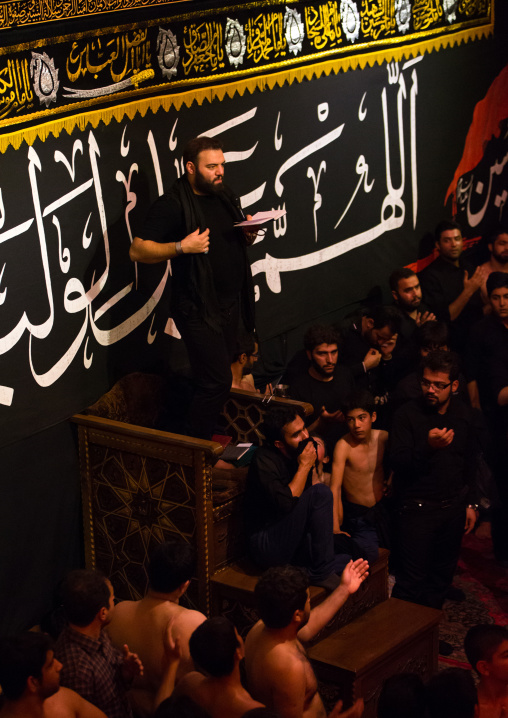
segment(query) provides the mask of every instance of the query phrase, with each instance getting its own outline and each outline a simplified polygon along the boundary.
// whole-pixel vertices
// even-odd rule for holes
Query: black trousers
[[[222,310],[221,317],[222,326],[220,330],[215,330],[205,323],[196,311],[186,313],[175,311],[173,318],[186,346],[193,375],[194,392],[186,419],[186,430],[189,435],[199,438],[210,439],[213,434],[219,414],[229,394],[232,382],[231,365],[232,355],[235,349],[240,315],[238,300],[232,306]]]
[[[396,583],[392,593],[393,597],[440,609],[443,603],[446,591],[452,583],[458,560],[465,524],[466,515],[464,501],[457,501],[446,507],[409,501],[399,506],[397,540],[399,561],[397,566]]]

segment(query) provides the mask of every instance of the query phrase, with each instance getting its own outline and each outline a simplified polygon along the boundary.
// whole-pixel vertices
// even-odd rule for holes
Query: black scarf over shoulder
[[[190,287],[188,287],[189,297],[198,310],[201,317],[212,328],[219,331],[221,327],[221,317],[214,284],[211,266],[207,255],[202,253],[184,255],[189,265]],[[206,227],[205,220],[195,195],[187,178],[183,176],[175,182],[168,194],[180,204],[183,212],[185,228],[187,235],[199,228],[202,233]],[[254,331],[254,295],[252,277],[248,260],[245,241],[239,236],[239,240],[244,250],[245,258],[245,274],[241,297],[241,305],[242,317],[247,331]],[[224,186],[222,191],[217,195],[222,201],[230,213],[234,222],[240,222],[244,219],[239,198],[228,188]],[[239,235],[243,230],[238,229]]]

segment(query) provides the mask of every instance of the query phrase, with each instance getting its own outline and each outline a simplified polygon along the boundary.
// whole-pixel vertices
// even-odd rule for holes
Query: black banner
[[[128,260],[129,245],[151,202],[180,175],[182,147],[190,137],[203,133],[220,136],[226,153],[226,180],[242,198],[245,210],[286,209],[286,216],[271,225],[249,252],[256,288],[258,330],[262,341],[357,301],[374,285],[384,284],[391,269],[417,260],[418,240],[452,209],[452,198],[445,199],[451,187],[468,237],[477,236],[498,221],[505,207],[507,183],[507,140],[500,127],[508,115],[505,104],[508,69],[492,68],[484,42],[285,87],[188,107],[151,109],[141,113],[130,105],[105,122],[84,114],[71,133],[52,134],[4,151],[1,162],[0,227],[0,400],[1,442],[8,443],[62,420],[101,395],[117,362],[128,360],[132,368],[158,360],[163,345],[177,340],[167,307],[171,265],[137,266]],[[490,130],[497,132],[477,167],[461,164],[476,106],[483,101],[489,83]],[[453,188],[455,170],[464,166],[468,174],[458,193]],[[469,67],[465,83],[462,70]]]
[[[332,69],[322,64],[325,59],[333,63],[333,71],[365,66],[367,62],[402,59],[402,47],[416,42],[420,53],[488,34],[493,31],[493,9],[489,0],[416,0],[322,0],[312,3],[273,0],[192,12],[118,27],[106,27],[0,48],[0,128],[52,117],[163,92],[172,93],[193,87],[251,79],[248,90],[273,86],[259,75],[283,71],[292,72],[290,82],[302,71],[308,79]],[[34,11],[27,14],[26,3],[8,3],[12,14],[16,7],[34,22],[37,8],[42,13],[83,13],[117,9],[115,3],[98,4],[96,0],[87,0],[74,4],[57,3],[53,6],[33,0]],[[319,67],[309,68],[310,63],[322,63]]]

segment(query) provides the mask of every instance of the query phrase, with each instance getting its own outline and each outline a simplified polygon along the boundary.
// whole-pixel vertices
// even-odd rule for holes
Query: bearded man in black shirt
[[[256,232],[245,232],[233,224],[245,220],[239,200],[223,183],[225,158],[219,140],[203,136],[191,140],[184,148],[183,156],[185,175],[176,181],[172,188],[155,202],[150,209],[143,228],[130,245],[130,259],[144,263],[154,263],[175,259],[172,265],[172,293],[171,308],[174,321],[187,347],[195,384],[195,390],[187,418],[187,431],[193,436],[208,439],[212,436],[217,418],[231,387],[231,358],[234,351],[240,319],[248,332],[254,330],[254,299],[252,279],[245,246],[255,240]]]
[[[405,403],[394,415],[391,434],[390,462],[394,471],[393,488],[398,507],[398,540],[399,562],[393,596],[401,599],[441,609],[446,591],[451,584],[457,563],[464,529],[468,534],[476,523],[476,473],[478,421],[469,407],[452,395],[458,389],[458,364],[456,356],[452,352],[434,351],[423,360],[422,399]]]

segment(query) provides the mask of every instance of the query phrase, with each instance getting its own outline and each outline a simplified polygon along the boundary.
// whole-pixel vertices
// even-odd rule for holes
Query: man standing
[[[172,637],[179,643],[181,654],[177,675],[177,680],[194,668],[189,653],[189,639],[193,632],[206,618],[203,614],[180,605],[179,600],[185,594],[195,570],[195,553],[191,545],[180,538],[159,544],[151,553],[148,566],[149,589],[147,595],[139,601],[122,601],[115,608],[108,629],[113,644],[119,649],[126,644],[140,657],[144,668],[143,675],[135,679],[131,694],[136,713],[141,716],[151,715],[155,696],[163,678],[164,650],[164,639],[170,622]]]
[[[417,327],[430,320],[435,320],[435,315],[422,303],[422,292],[419,280],[415,272],[405,266],[404,268],[395,270],[389,277],[389,284],[394,301],[401,313],[402,320],[400,330],[400,335],[407,340],[411,339]]]
[[[444,220],[435,229],[435,243],[439,256],[419,274],[424,300],[439,320],[451,323],[452,348],[459,351],[463,350],[471,326],[482,317],[482,302],[478,291],[483,284],[487,275],[485,268],[479,267],[473,270],[463,257],[463,240],[460,226],[456,222]]]
[[[114,609],[114,596],[111,584],[106,578],[97,572],[89,570],[76,570],[69,573],[62,584],[61,595],[64,614],[68,622],[55,644],[55,656],[63,665],[60,676],[62,684],[70,688],[99,708],[110,718],[131,718],[133,714],[126,694],[133,680],[144,671],[137,655],[130,652],[128,646],[124,644],[122,652],[114,649],[105,630]]]
[[[422,399],[404,404],[395,414],[392,423],[390,462],[394,471],[393,487],[398,509],[398,533],[399,567],[392,596],[436,608],[441,608],[447,588],[451,585],[459,554],[464,528],[468,534],[473,529],[476,519],[476,434],[471,410],[452,395],[458,388],[458,364],[455,355],[450,352],[434,351],[423,360]]]
[[[172,259],[172,311],[174,320],[187,348],[195,382],[195,391],[187,418],[187,429],[192,436],[211,439],[218,415],[231,388],[231,362],[240,320],[248,332],[254,330],[254,300],[252,280],[246,250],[246,240],[253,241],[257,233],[245,233],[233,225],[245,219],[238,199],[223,183],[225,159],[220,141],[207,137],[198,137],[188,142],[183,153],[185,175],[176,181],[171,190],[160,197],[151,207],[142,230],[133,240],[129,252],[131,260],[147,263],[155,263]]]
[[[481,266],[486,272],[485,280],[493,272],[497,272],[508,273],[508,231],[502,227],[498,227],[491,235],[488,243],[488,247],[490,254],[490,259]],[[488,292],[485,284],[481,287],[482,298],[485,305],[489,304]]]
[[[266,441],[256,452],[249,468],[245,506],[247,527],[250,538],[249,546],[252,559],[263,568],[292,562],[305,568],[313,584],[333,588],[339,584],[339,576],[350,559],[350,555],[334,553],[333,524],[333,498],[329,487],[321,483],[312,484],[312,471],[317,459],[315,446],[309,438],[300,406],[272,408],[266,415],[262,428]]]
[[[255,598],[261,620],[254,625],[247,637],[245,647],[245,658],[248,683],[253,697],[264,704],[282,718],[322,718],[326,715],[314,673],[306,655],[303,644],[314,638],[325,625],[330,622],[351,595],[356,592],[367,575],[367,563],[361,559],[346,566],[340,584],[328,598],[311,611],[307,577],[304,572],[293,566],[274,567],[265,572],[255,587]],[[349,710],[341,712],[342,700],[337,704],[330,714],[330,718],[360,718],[363,712],[363,700],[359,698]]]
[[[60,672],[63,666],[54,656],[52,642],[47,634],[31,632],[21,634],[3,639],[0,644],[0,682],[4,703],[0,714],[1,718],[107,718],[103,712],[70,689],[60,686]]]
[[[309,364],[306,370],[299,373],[292,381],[289,391],[291,398],[312,404],[314,412],[306,421],[309,432],[315,431],[321,435],[326,443],[329,455],[331,455],[336,442],[347,430],[341,408],[354,388],[354,379],[350,368],[338,364],[338,351],[339,335],[333,328],[325,325],[314,325],[309,328],[304,336],[304,346]]]

